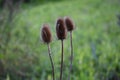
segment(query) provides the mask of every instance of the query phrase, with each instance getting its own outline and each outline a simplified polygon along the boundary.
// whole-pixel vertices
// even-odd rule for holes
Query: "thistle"
[[[61,45],[62,49],[61,52],[61,62],[60,75],[60,80],[62,80],[62,76],[63,68],[63,55],[64,57],[63,52],[64,51],[63,48],[64,46],[63,41],[66,37],[67,33],[67,30],[64,23],[64,19],[63,18],[59,18],[57,21],[56,26],[56,33],[59,40],[61,40]]]
[[[73,57],[73,50],[72,37],[72,31],[73,31],[75,27],[72,20],[68,17],[65,17],[65,22],[68,32],[70,32],[70,39],[71,51],[70,62],[70,66],[69,70],[70,72],[69,73],[68,80],[70,80],[70,76],[72,71]]]
[[[48,53],[50,58],[52,68],[52,72],[53,80],[55,80],[54,69],[54,64],[52,59],[50,47],[50,43],[52,40],[52,36],[49,25],[45,24],[44,24],[41,31],[41,35],[43,42],[47,44],[48,49]]]

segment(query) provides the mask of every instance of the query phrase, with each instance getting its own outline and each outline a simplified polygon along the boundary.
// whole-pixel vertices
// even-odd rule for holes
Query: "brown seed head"
[[[48,44],[49,43],[52,41],[52,36],[49,25],[48,24],[44,24],[41,31],[41,36],[43,41]]]
[[[65,17],[65,23],[68,31],[72,31],[75,27],[72,20],[68,17]]]
[[[56,32],[58,39],[62,40],[66,38],[67,32],[67,30],[65,26],[63,18],[59,18],[57,21],[56,26]]]

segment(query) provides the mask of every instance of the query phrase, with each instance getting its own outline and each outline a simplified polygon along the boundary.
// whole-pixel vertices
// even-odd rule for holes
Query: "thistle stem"
[[[53,80],[55,80],[54,69],[54,65],[51,54],[50,45],[48,44],[47,43],[48,47],[48,51],[51,63],[52,68],[52,72]]]
[[[62,49],[61,58],[61,62],[60,75],[60,80],[62,80],[62,76],[63,68],[63,40],[61,40]]]
[[[70,31],[70,40],[71,50],[70,63],[69,71],[71,71],[69,73],[68,80],[72,79],[71,78],[72,67],[73,61],[73,50],[72,37],[72,31]]]

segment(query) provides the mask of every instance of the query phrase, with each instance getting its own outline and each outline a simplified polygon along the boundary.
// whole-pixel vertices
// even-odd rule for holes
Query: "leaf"
[[[0,55],[0,59],[4,58],[4,56],[1,52]]]

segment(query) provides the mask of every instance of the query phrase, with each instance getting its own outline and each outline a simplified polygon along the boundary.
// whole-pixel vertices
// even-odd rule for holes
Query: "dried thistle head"
[[[70,31],[74,30],[75,27],[72,20],[68,17],[65,17],[65,23],[68,31]]]
[[[66,38],[67,34],[67,30],[64,23],[64,19],[63,18],[59,18],[57,21],[56,26],[56,33],[59,40],[62,40]]]
[[[41,35],[43,42],[48,44],[49,43],[52,41],[52,36],[49,25],[48,24],[44,24],[41,31]]]

